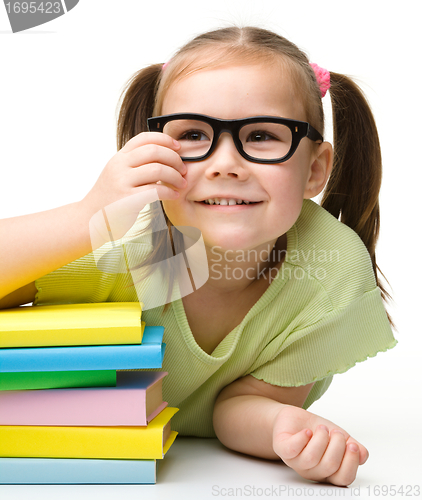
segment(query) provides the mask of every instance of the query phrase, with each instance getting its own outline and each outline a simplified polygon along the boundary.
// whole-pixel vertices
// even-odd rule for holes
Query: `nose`
[[[210,156],[205,161],[207,164],[206,175],[211,178],[220,176],[223,177],[227,177],[238,178],[242,180],[246,179],[249,175],[247,168],[245,168],[245,161],[238,151],[233,140],[233,138],[230,132],[222,132],[219,138],[215,149]]]

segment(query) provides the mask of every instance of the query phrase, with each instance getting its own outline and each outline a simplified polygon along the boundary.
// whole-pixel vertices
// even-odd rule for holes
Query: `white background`
[[[116,151],[115,131],[117,102],[125,83],[135,71],[148,64],[167,61],[182,44],[203,31],[233,24],[256,25],[273,30],[288,38],[307,52],[311,60],[333,71],[355,76],[367,95],[377,120],[384,160],[384,179],[381,194],[381,233],[378,249],[378,263],[390,282],[395,303],[390,309],[398,328],[395,335],[399,342],[396,348],[358,365],[346,374],[338,375],[326,395],[311,407],[311,411],[318,413],[344,427],[369,448],[371,457],[359,476],[362,485],[374,483],[381,473],[392,484],[421,484],[420,384],[421,380],[420,263],[421,238],[417,202],[422,182],[420,151],[421,134],[420,59],[420,16],[417,2],[406,0],[402,2],[315,0],[202,0],[155,1],[119,0],[80,0],[79,4],[65,16],[25,32],[12,34],[5,9],[0,6],[0,219],[45,210],[79,200],[89,191],[106,163]],[[7,235],[0,234],[0,244],[7,244]]]

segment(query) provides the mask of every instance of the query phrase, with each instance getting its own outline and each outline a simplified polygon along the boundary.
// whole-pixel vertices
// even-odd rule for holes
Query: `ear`
[[[332,171],[333,161],[333,149],[331,144],[327,142],[320,143],[313,156],[313,159],[309,169],[309,176],[305,188],[304,195],[304,199],[309,199],[318,195],[324,188]]]

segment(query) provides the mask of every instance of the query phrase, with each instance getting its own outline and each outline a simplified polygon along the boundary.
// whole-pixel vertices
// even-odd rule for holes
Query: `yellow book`
[[[108,302],[102,303],[48,305],[21,307],[0,311],[0,348],[21,347],[36,347],[59,346],[128,344],[141,344],[145,323],[141,321],[142,308],[143,304],[138,302]]]
[[[110,459],[162,459],[176,437],[177,432],[171,430],[170,420],[179,409],[167,407],[144,427],[72,427],[38,426],[0,426],[0,457],[53,458],[87,458]]]

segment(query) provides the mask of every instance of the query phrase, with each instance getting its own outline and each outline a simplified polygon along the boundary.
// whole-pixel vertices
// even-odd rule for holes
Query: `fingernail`
[[[318,427],[322,430],[325,430],[328,434],[329,430],[328,427],[325,426],[325,425],[321,425]]]
[[[179,148],[180,146],[180,144],[177,140],[173,139],[173,142],[176,148]]]
[[[354,443],[352,443],[348,445],[349,450],[352,452],[358,452],[359,450],[358,446]]]

